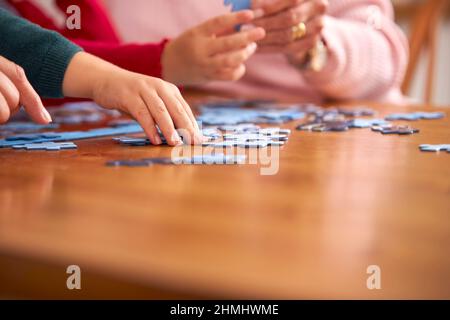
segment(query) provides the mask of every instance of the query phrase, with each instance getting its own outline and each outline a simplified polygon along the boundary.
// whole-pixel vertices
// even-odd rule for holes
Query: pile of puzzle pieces
[[[296,130],[301,130],[317,132],[342,132],[354,128],[372,128],[372,131],[376,131],[385,134],[394,134],[405,135],[419,133],[418,129],[405,125],[394,125],[388,121],[401,120],[416,120],[423,119],[430,120],[443,118],[444,114],[440,112],[419,112],[399,114],[393,114],[388,116],[383,119],[371,118],[372,119],[354,118],[363,116],[365,117],[375,115],[375,111],[366,108],[346,109],[333,108],[323,109],[320,108],[308,114],[308,121],[298,126]]]
[[[229,125],[217,127],[210,127],[202,129],[202,134],[210,140],[202,144],[206,147],[223,148],[231,147],[252,148],[263,148],[271,146],[283,146],[288,139],[291,132],[289,129],[282,129],[278,127],[268,128],[262,128],[253,124],[241,124],[237,125]],[[131,137],[123,136],[113,138],[113,140],[118,142],[123,145],[135,147],[151,145],[151,143],[147,137]],[[160,134],[161,138],[164,142],[164,137]]]
[[[287,122],[301,119],[305,117],[305,113],[296,105],[294,105],[283,108],[281,106],[266,102],[254,103],[251,104],[252,108],[247,107],[247,103],[240,101],[229,101],[229,102],[201,104],[199,108],[201,113],[198,119],[203,125],[235,125],[243,123],[274,124],[282,124]]]
[[[255,148],[278,147],[282,146],[289,140],[290,130],[278,127],[262,128],[258,124],[283,124],[290,121],[304,120],[296,129],[317,132],[341,132],[356,128],[370,128],[375,132],[404,135],[418,133],[418,129],[405,125],[394,124],[389,121],[404,120],[408,121],[441,119],[445,113],[437,112],[419,112],[390,114],[384,118],[375,118],[376,112],[372,109],[361,106],[349,108],[325,108],[312,104],[277,104],[272,101],[258,100],[225,100],[202,103],[199,108],[201,113],[198,118],[200,127],[206,125],[202,130],[203,135],[209,139],[203,145],[204,147],[221,148],[233,147],[248,148]],[[108,127],[99,128],[85,131],[59,132],[53,132],[59,128],[59,124],[41,125],[21,121],[9,123],[0,127],[0,148],[10,148],[26,150],[44,150],[51,151],[56,150],[75,149],[76,145],[72,141],[110,136],[117,136],[114,140],[125,146],[146,146],[152,144],[146,137],[129,137],[130,134],[143,133],[142,129],[136,121],[117,118],[118,113],[103,109],[92,103],[77,103],[65,105],[62,109],[52,109],[53,118],[63,124],[75,124],[102,121],[109,118]],[[420,151],[445,151],[449,152],[448,145],[420,145]],[[161,138],[164,144],[165,140],[160,132]]]

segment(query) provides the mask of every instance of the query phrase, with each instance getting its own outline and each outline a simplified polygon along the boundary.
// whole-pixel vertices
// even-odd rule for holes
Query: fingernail
[[[159,135],[157,134],[155,134],[153,138],[154,138],[154,143],[155,141],[156,145],[158,145],[162,144],[162,141]]]
[[[253,10],[255,18],[256,19],[260,18],[264,16],[264,10],[262,9],[257,9]]]
[[[48,111],[44,108],[44,110],[43,108],[41,114],[48,122],[52,122],[52,119]]]

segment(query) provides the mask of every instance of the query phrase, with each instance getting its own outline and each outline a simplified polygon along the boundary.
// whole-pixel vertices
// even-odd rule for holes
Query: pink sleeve
[[[393,20],[392,6],[389,0],[341,0],[335,2],[325,20],[323,37],[328,49],[328,61],[326,67],[320,72],[308,71],[304,73],[305,79],[329,98],[340,99],[374,99],[381,100],[385,99],[401,101],[400,87],[405,73],[408,61],[408,46],[406,38]]]

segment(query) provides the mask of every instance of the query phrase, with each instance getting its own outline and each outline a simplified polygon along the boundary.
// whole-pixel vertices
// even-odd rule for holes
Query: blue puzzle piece
[[[444,118],[445,114],[441,112],[414,112],[412,113],[398,113],[389,115],[384,119],[391,121],[399,120],[414,121],[423,119],[428,120],[439,119]]]
[[[103,128],[95,129],[84,131],[62,132],[55,133],[59,136],[57,137],[47,138],[43,137],[32,141],[34,143],[57,142],[71,141],[78,140],[86,139],[99,138],[109,136],[123,135],[130,134],[141,133],[144,131],[140,125],[131,125],[114,128]],[[31,140],[6,140],[11,138],[11,136],[5,139],[0,139],[0,148],[11,147],[17,145],[29,144]]]
[[[251,7],[251,0],[225,0],[224,2],[226,6],[231,5],[232,7],[232,11],[239,11],[252,8]]]
[[[77,149],[77,146],[72,142],[57,143],[51,142],[47,142],[45,143],[35,143],[20,145],[14,145],[13,148],[14,149],[34,150],[51,151],[56,151],[68,149]]]
[[[5,140],[8,141],[18,141],[22,140],[31,141],[35,141],[41,139],[53,139],[61,137],[61,135],[56,133],[48,132],[47,133],[27,134],[19,134],[12,136],[6,137]]]
[[[419,146],[419,147],[421,151],[432,152],[447,151],[449,154],[450,152],[450,144],[431,145],[429,144],[423,144]]]
[[[409,126],[405,125],[401,126],[397,126],[392,124],[391,124],[386,125],[374,126],[373,125],[372,130],[373,131],[381,132],[383,134],[391,134],[408,135],[412,134],[420,132],[419,131],[419,129],[413,128]]]
[[[244,164],[246,160],[246,155],[234,155],[214,154],[211,155],[204,155],[194,156],[190,158],[184,157],[186,158],[176,158],[171,160],[176,164],[197,164],[204,165],[202,164],[209,165],[223,165],[240,164]]]
[[[0,125],[0,131],[17,132],[23,133],[28,132],[37,132],[43,130],[49,130],[56,129],[60,126],[57,124],[51,124],[43,125],[37,124],[30,122],[12,122],[2,125]]]
[[[355,119],[350,122],[350,127],[353,128],[369,128],[373,126],[378,126],[390,124],[388,122],[382,119]]]
[[[235,125],[251,123],[274,123],[279,124],[304,118],[306,114],[296,106],[289,107],[284,109],[268,108],[269,106],[248,108],[236,107],[232,104],[229,106],[223,106],[224,102],[220,102],[217,107],[211,103],[201,106],[201,114],[198,118],[198,120],[205,124],[210,125],[235,126]]]

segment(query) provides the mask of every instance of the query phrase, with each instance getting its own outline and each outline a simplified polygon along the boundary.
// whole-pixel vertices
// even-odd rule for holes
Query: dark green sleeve
[[[17,17],[0,8],[0,55],[14,62],[22,67],[25,71],[30,82],[38,93],[42,96],[48,98],[63,98],[62,87],[65,72],[73,56],[82,49],[55,32],[44,29],[21,18]]]

